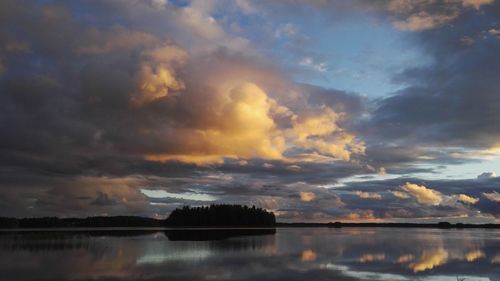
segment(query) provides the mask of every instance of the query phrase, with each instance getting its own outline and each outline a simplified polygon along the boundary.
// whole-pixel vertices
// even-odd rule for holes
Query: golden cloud
[[[272,105],[265,92],[253,83],[245,83],[225,93],[223,103],[214,114],[215,123],[203,128],[186,131],[186,141],[183,145],[187,154],[152,154],[145,157],[149,160],[175,160],[194,163],[210,163],[223,161],[223,158],[247,158],[282,159],[285,146],[285,140],[276,129],[276,125],[269,114]],[[190,143],[194,144],[190,147],[186,147]]]
[[[458,197],[458,201],[460,201],[464,203],[471,204],[476,204],[479,200],[479,198],[470,197],[470,196],[463,194],[459,194]]]
[[[182,143],[177,144],[181,151],[174,153],[151,153],[146,155],[146,159],[158,161],[176,160],[198,164],[222,163],[224,158],[237,158],[244,159],[257,158],[295,162],[292,153],[285,157],[283,152],[291,150],[305,150],[336,159],[348,161],[352,154],[364,154],[364,143],[359,141],[352,135],[339,128],[337,123],[342,116],[327,108],[323,108],[314,114],[303,115],[295,113],[280,104],[255,83],[244,82],[231,88],[225,87],[214,89],[214,99],[207,104],[208,108],[205,124],[201,120],[199,128],[183,128],[175,131],[179,136],[183,135],[185,139]],[[134,97],[133,101],[140,105],[165,97],[173,90],[178,91],[184,89],[184,84],[174,77],[174,72],[169,67],[169,63],[162,63],[155,69],[149,65],[143,66],[140,75],[140,95]],[[275,120],[277,117],[289,119],[292,128],[281,128]],[[172,58],[165,58],[164,61],[181,60],[176,56]],[[289,169],[299,170],[299,166],[290,164]]]
[[[301,200],[305,202],[309,202],[315,199],[315,194],[312,192],[300,192],[300,196]]]
[[[391,191],[392,194],[396,197],[402,199],[407,199],[411,197],[406,193],[401,191],[397,191],[397,190],[395,191]]]
[[[135,89],[131,90],[129,100],[133,110],[162,110],[163,124],[146,124],[135,132],[141,138],[140,144],[123,148],[142,154],[147,161],[177,161],[202,165],[222,163],[227,158],[247,161],[254,158],[287,162],[290,170],[298,171],[305,154],[312,161],[350,161],[353,155],[365,153],[365,144],[339,126],[345,113],[333,111],[330,107],[305,104],[292,110],[289,101],[304,102],[299,97],[308,93],[298,93],[299,87],[265,65],[242,58],[225,57],[219,54],[206,53],[189,56],[186,50],[147,33],[130,31],[119,27],[106,32],[91,30],[85,35],[89,43],[76,51],[82,55],[99,55],[122,50],[137,50],[136,70],[132,73]],[[271,97],[269,92],[277,96]]]
[[[406,184],[400,187],[407,193],[411,195],[416,198],[417,202],[424,205],[439,205],[443,199],[443,195],[439,192],[435,190],[422,186],[415,184],[410,183],[406,183]]]
[[[185,86],[183,82],[177,78],[173,65],[176,64],[181,64],[185,62],[187,55],[182,49],[174,46],[168,45],[146,51],[142,54],[145,60],[140,66],[136,76],[138,91],[131,97],[131,102],[136,105],[142,105],[160,98],[165,97],[172,91],[178,91],[184,89]]]

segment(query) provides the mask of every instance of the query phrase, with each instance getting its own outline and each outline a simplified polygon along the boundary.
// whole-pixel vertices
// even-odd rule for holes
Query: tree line
[[[82,218],[64,218],[50,217],[28,218],[12,218],[0,217],[0,228],[63,228],[78,227],[82,228],[103,227],[171,227],[186,226],[190,227],[235,226],[241,227],[274,226],[276,222],[274,214],[261,208],[251,207],[239,205],[212,205],[201,207],[191,207],[187,206],[176,209],[170,214],[168,218],[163,220],[136,216],[101,216]]]

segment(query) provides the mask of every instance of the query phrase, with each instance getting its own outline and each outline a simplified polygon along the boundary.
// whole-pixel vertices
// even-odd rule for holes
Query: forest
[[[226,226],[239,226],[243,227],[247,226],[252,227],[268,227],[275,226],[276,222],[274,213],[265,210],[261,208],[251,207],[240,205],[209,205],[211,206],[193,207],[185,206],[185,207],[174,210],[166,220],[166,226],[181,226],[200,227],[217,226],[221,227]]]

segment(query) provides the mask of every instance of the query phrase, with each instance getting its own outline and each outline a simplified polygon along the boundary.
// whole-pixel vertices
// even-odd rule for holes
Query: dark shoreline
[[[436,228],[445,229],[450,228],[461,229],[465,228],[496,229],[500,229],[500,224],[472,224],[440,222],[438,223],[344,223],[340,222],[330,223],[306,223],[302,222],[296,223],[286,223],[278,222],[273,225],[260,226],[224,225],[170,225],[164,220],[143,217],[125,216],[120,216],[116,217],[99,217],[77,218],[23,218],[21,219],[0,217],[0,230],[31,229],[36,230],[49,229],[66,229],[70,230],[83,229],[110,229],[114,230],[125,229],[193,229],[236,229],[240,228],[244,229],[273,228],[305,228],[320,227],[333,228],[356,227],[402,228]]]
[[[500,229],[500,224],[470,224],[458,223],[454,224],[446,222],[434,223],[341,223],[337,222],[335,223],[277,223],[276,227],[286,228],[289,227],[305,228],[310,227],[344,228],[345,227],[349,228],[354,227],[387,228],[437,228],[444,229],[453,228],[457,229],[468,228],[491,229]]]

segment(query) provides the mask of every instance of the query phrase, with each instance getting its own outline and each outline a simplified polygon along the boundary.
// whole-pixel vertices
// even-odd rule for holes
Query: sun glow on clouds
[[[465,203],[470,204],[476,204],[479,200],[479,198],[470,197],[470,196],[463,194],[459,194],[458,196],[458,200]]]
[[[307,150],[338,159],[348,161],[352,154],[364,154],[364,144],[356,139],[355,136],[339,128],[337,123],[342,119],[342,115],[324,106],[314,113],[302,114],[293,112],[268,95],[261,87],[254,83],[243,83],[226,90],[214,90],[218,103],[207,113],[212,115],[205,117],[212,122],[196,128],[174,129],[186,139],[182,142],[178,143],[179,149],[170,153],[150,153],[145,155],[146,160],[157,161],[166,161],[173,160],[198,164],[222,163],[224,158],[247,159],[256,158],[278,160],[293,162],[293,154],[287,153],[291,156],[284,156],[284,153],[294,150]],[[153,101],[160,98],[167,98],[169,89],[181,90],[183,84],[169,75],[173,72],[161,67],[160,72],[151,76],[151,69],[147,67],[145,81],[141,85],[143,95],[137,100],[141,103]],[[291,127],[281,127],[274,118],[287,119]]]
[[[441,193],[435,190],[427,188],[427,187],[415,184],[409,183],[407,183],[401,187],[406,193],[413,196],[416,198],[417,202],[426,205],[439,205],[443,199]]]
[[[463,204],[473,205],[479,202],[479,198],[472,197],[468,195],[464,194],[450,195],[446,195],[438,191],[424,186],[411,183],[407,182],[399,188],[402,190],[396,190],[390,191],[396,198],[401,199],[408,199],[412,197],[416,199],[419,204],[430,206],[444,205],[451,206],[458,202],[465,203]]]

